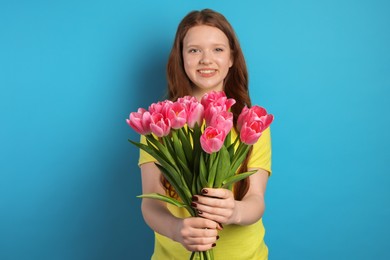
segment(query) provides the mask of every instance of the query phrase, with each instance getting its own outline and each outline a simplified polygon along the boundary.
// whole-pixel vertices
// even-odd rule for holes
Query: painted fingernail
[[[214,243],[213,242],[212,247],[215,247],[216,245],[216,243]]]
[[[193,202],[191,204],[192,207],[196,208],[197,206],[197,204]]]
[[[217,224],[219,225],[221,229],[223,229],[223,225],[220,223]]]
[[[200,215],[204,213],[200,210],[197,210],[197,213]]]
[[[192,199],[192,201],[198,201],[198,197],[197,196],[193,196]]]
[[[203,194],[207,194],[208,192],[208,190],[206,189],[202,189],[201,192]]]
[[[216,240],[218,240],[220,238],[219,235],[217,235]]]

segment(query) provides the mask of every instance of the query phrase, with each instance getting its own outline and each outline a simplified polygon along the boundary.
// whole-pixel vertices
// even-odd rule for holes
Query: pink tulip
[[[243,109],[237,120],[237,128],[240,132],[242,125],[243,127],[244,123],[249,123],[255,120],[259,120],[263,122],[264,126],[264,130],[269,127],[273,120],[273,115],[269,114],[267,114],[267,112],[263,107],[257,106],[252,106],[251,108],[245,107]]]
[[[196,123],[200,126],[202,125],[204,117],[204,109],[203,105],[200,102],[199,103],[195,97],[187,96],[182,97],[184,98],[180,98],[179,97],[178,102],[184,105],[186,109],[187,117],[187,123],[188,127],[192,129],[195,125]]]
[[[220,130],[223,130],[226,136],[228,134],[233,126],[233,115],[231,112],[223,111],[213,115],[208,125],[209,126],[211,126]]]
[[[235,104],[237,102],[233,99],[228,99],[223,91],[212,91],[208,93],[207,93],[202,97],[201,102],[205,109],[206,111],[211,104],[214,106],[221,106],[225,111],[229,110],[231,106]]]
[[[213,103],[217,100],[221,98],[226,97],[226,94],[222,91],[210,91],[212,92],[207,93],[202,96],[201,102],[204,107],[207,108],[210,103]]]
[[[236,126],[238,130],[239,131],[240,131],[242,127],[245,122],[246,121],[250,120],[250,115],[248,120],[247,118],[250,111],[249,109],[246,105],[242,110],[237,120],[237,124]]]
[[[164,117],[161,113],[155,113],[151,115],[151,121],[150,128],[152,133],[159,137],[167,136],[170,132],[171,127],[171,123],[169,119]]]
[[[263,131],[268,128],[273,121],[274,118],[272,114],[266,114],[268,115],[261,116],[259,120],[263,123]]]
[[[201,126],[203,122],[204,116],[204,108],[201,104],[197,102],[198,103],[191,103],[187,111],[187,123],[189,128],[193,129],[196,123],[199,126]]]
[[[166,101],[161,101],[157,103],[153,103],[149,106],[149,110],[150,114],[159,113],[163,114],[163,116],[166,116],[167,110],[168,112],[170,108],[173,104],[173,102],[169,100],[164,100]]]
[[[220,113],[222,112],[226,112],[225,107],[223,106],[214,105],[212,102],[208,107],[209,108],[205,109],[204,116],[206,122],[206,126],[209,126],[215,115]]]
[[[178,98],[178,102],[183,104],[185,105],[193,103],[198,103],[197,99],[195,97],[191,96],[185,96],[181,98]]]
[[[200,139],[201,146],[203,150],[207,153],[211,154],[211,153],[219,151],[224,143],[225,135],[224,131],[213,127],[207,127],[201,136]]]
[[[246,144],[251,145],[255,144],[257,142],[261,135],[263,130],[263,126],[264,126],[262,122],[257,120],[249,123],[245,122],[241,129],[240,134],[240,138],[242,142]]]
[[[151,116],[149,112],[142,108],[139,108],[137,112],[133,112],[130,114],[129,119],[126,119],[126,122],[138,133],[142,135],[145,135],[150,134],[151,130],[150,131]]]
[[[228,111],[231,107],[236,101],[233,99],[228,99],[223,91],[218,92],[214,91],[207,93],[202,97],[202,98],[201,102],[205,109],[205,115],[206,125],[209,126],[211,121],[212,121],[214,116],[224,111]]]
[[[171,124],[171,128],[176,129],[182,128],[186,123],[187,119],[187,115],[186,110],[184,105],[178,102],[176,102],[171,105],[169,110],[166,111],[166,118],[168,118],[170,120]]]

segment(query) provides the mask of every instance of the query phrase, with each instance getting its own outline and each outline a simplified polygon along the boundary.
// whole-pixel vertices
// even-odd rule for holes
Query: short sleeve
[[[157,160],[152,156],[143,150],[144,149],[139,149],[140,151],[138,164],[139,166],[145,163],[152,162],[157,162]],[[145,144],[146,144],[146,138],[143,134],[142,136],[141,134],[140,143]]]
[[[253,149],[248,162],[248,168],[260,168],[265,170],[269,172],[270,176],[271,174],[271,139],[270,128],[267,128],[262,134],[258,141],[253,145]]]

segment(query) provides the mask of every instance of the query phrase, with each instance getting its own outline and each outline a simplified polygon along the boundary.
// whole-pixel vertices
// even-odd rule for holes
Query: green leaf
[[[201,129],[201,127],[196,123],[194,127],[192,132],[190,132],[192,136],[192,138],[194,150],[196,153],[201,151],[202,150],[200,142],[200,138],[202,134]]]
[[[198,186],[200,171],[200,158],[201,154],[199,149],[198,149],[196,145],[194,145],[193,148],[193,163],[192,170],[193,174],[192,187],[192,194],[198,194]],[[193,134],[192,130],[189,129],[189,134]]]
[[[128,141],[139,148],[143,150],[149,154],[153,156],[154,152],[153,148],[152,148],[147,145],[137,142],[131,141],[133,140],[128,139]]]
[[[182,189],[184,186],[181,182],[180,173],[173,171],[174,172],[169,171],[164,167],[158,164],[155,165],[160,169],[160,170],[163,175],[172,186],[175,190],[181,199],[185,202],[186,202],[185,198],[186,198],[185,194]]]
[[[159,194],[160,193],[151,193],[149,194],[143,194],[136,197],[141,198],[146,198],[155,199],[169,203],[176,206],[180,208],[185,207],[187,206],[184,203],[180,202],[177,200],[167,196]]]
[[[257,172],[257,170],[253,170],[253,171],[246,172],[235,175],[228,178],[222,182],[222,188],[228,188],[230,185],[235,183],[250,176],[251,175]]]
[[[199,252],[195,252],[195,251],[191,253],[190,260],[196,260],[196,256],[198,253]]]
[[[204,251],[205,257],[206,260],[214,260],[214,258],[213,249],[208,249],[210,250]]]
[[[225,138],[224,145],[225,147],[229,147],[231,144],[231,131],[229,131],[229,132]]]
[[[219,158],[219,152],[214,152],[216,153],[212,153],[209,158],[208,165],[209,172],[208,173],[208,187],[214,187],[215,178],[217,171],[218,162]]]
[[[196,195],[194,194],[198,194],[197,184],[198,180],[198,176],[197,174],[193,174],[192,183],[192,184],[191,188],[192,194]]]
[[[191,202],[192,194],[190,188],[192,186],[188,186],[185,179],[183,174],[178,175],[180,176],[181,182],[182,183],[182,187],[181,187],[184,193],[189,200],[190,200],[188,204],[192,203]]]
[[[186,205],[190,205],[191,203],[192,195],[191,191],[187,185],[185,181],[184,176],[179,172],[172,173],[167,171],[165,168],[160,165],[156,164],[164,176],[172,186],[175,190],[179,196]]]
[[[165,136],[161,138],[163,142],[164,146],[164,148],[166,148],[169,153],[169,155],[174,155],[175,153],[172,140],[171,139],[169,136]],[[174,157],[171,158],[175,159]]]
[[[194,157],[193,166],[193,171],[194,173],[198,173],[200,172],[199,168],[200,162],[200,157],[202,153],[202,149],[200,145],[200,141],[198,140],[196,141],[194,141],[193,152],[193,159]]]
[[[230,157],[226,147],[224,146],[223,145],[219,152],[218,159],[218,171],[216,174],[213,187],[218,188],[220,188],[222,185],[223,180],[225,180],[228,176],[229,178],[230,168]]]
[[[192,215],[190,216],[195,216],[196,213],[194,209],[188,205],[185,204],[177,200],[167,196],[156,193],[150,193],[148,194],[143,194],[136,197],[139,198],[147,198],[159,200],[171,204],[180,208],[184,208]]]
[[[233,175],[237,172],[237,170],[242,163],[245,159],[250,147],[250,146],[243,143],[240,143],[240,144],[233,158],[232,164],[231,165],[230,174]]]
[[[239,140],[239,135],[238,135],[233,143],[228,146],[229,156],[230,154],[230,160],[233,161],[234,151],[235,153],[235,147],[236,145]]]
[[[174,147],[175,152],[173,153],[176,155],[175,159],[178,164],[181,168],[183,174],[187,185],[189,187],[191,187],[192,175],[191,171],[188,164],[186,157],[184,153],[182,144],[179,139],[177,134],[176,131],[172,131],[172,143]]]
[[[184,128],[182,128],[178,130],[178,137],[180,140],[182,144],[182,148],[184,152],[184,154],[189,164],[189,168],[192,168],[192,166],[194,162],[193,155],[193,151],[191,143],[189,134],[186,134]]]
[[[210,174],[208,173],[204,159],[204,153],[201,153],[200,157],[199,172],[199,177],[198,177],[200,182],[200,190],[199,187],[198,186],[198,190],[199,192],[202,188],[207,187],[211,187],[213,186],[208,186],[207,176]]]
[[[201,194],[201,190],[205,187],[207,187],[203,185],[202,184],[201,180],[200,176],[199,176],[196,183],[196,187],[197,191],[196,194]],[[207,181],[206,184],[207,185]]]
[[[169,152],[167,147],[166,147],[162,144],[156,139],[152,136],[154,135],[147,135],[146,137],[148,141],[150,141],[167,159],[172,165],[175,165],[175,161],[172,156],[170,152]]]
[[[189,169],[187,164],[183,162],[182,161],[178,156],[177,159],[177,160],[179,164],[181,167],[183,176],[187,186],[190,187],[192,186],[191,181],[192,183],[192,177],[193,175],[190,169]]]
[[[180,198],[186,206],[187,211],[193,216],[197,215],[196,214],[195,210],[189,206],[191,202],[192,196],[191,190],[188,188],[191,187],[191,181],[192,175],[186,164],[180,161],[179,157],[175,157],[178,161],[174,160],[170,152],[173,154],[175,154],[174,150],[170,151],[173,148],[171,140],[169,137],[163,138],[164,142],[164,145],[162,144],[150,134],[147,138],[147,145],[140,143],[138,143],[128,140],[132,143],[141,149],[145,150],[147,152],[156,159],[160,163],[156,163],[156,165],[166,179],[172,186],[177,193]],[[186,174],[189,178],[188,182],[190,185],[189,187],[184,177]],[[182,166],[181,169],[177,164],[177,163]]]
[[[133,144],[139,148],[144,150],[146,152],[152,156],[165,168],[167,168],[168,171],[172,172],[177,171],[177,167],[176,166],[171,164],[163,153],[161,152],[147,140],[148,145],[147,145],[140,143],[135,142],[130,140],[128,140],[129,142]]]

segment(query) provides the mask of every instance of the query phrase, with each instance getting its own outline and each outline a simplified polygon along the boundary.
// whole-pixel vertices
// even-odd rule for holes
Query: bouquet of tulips
[[[236,127],[239,132],[236,139],[231,141],[231,131],[233,127],[233,114],[228,110],[236,103],[235,99],[227,98],[223,91],[217,92],[213,91],[204,95],[199,103],[195,97],[186,96],[174,102],[168,100],[151,104],[148,110],[139,107],[138,112],[132,112],[126,121],[136,132],[146,137],[146,144],[129,141],[152,156],[158,161],[157,166],[179,196],[180,200],[160,194],[144,194],[138,197],[145,198],[151,198],[161,200],[179,207],[183,207],[193,216],[197,216],[197,212],[191,207],[192,197],[200,193],[204,187],[217,188],[225,188],[232,189],[232,185],[257,171],[253,171],[235,174],[248,153],[250,146],[257,142],[262,133],[273,122],[273,115],[267,113],[265,109],[258,106],[244,107],[238,118]],[[213,259],[212,249],[204,252],[193,252],[190,259]]]

